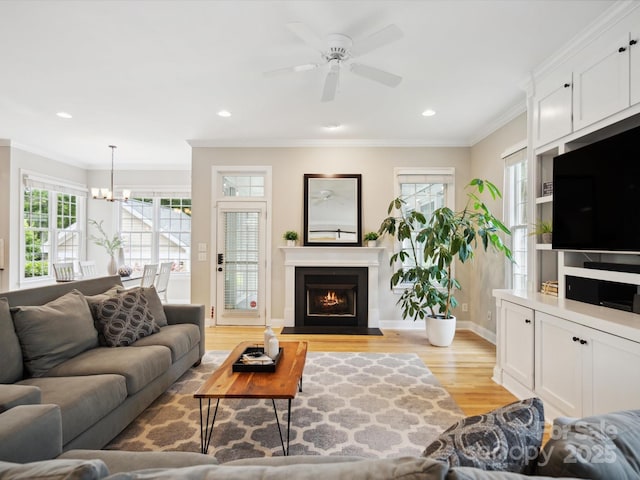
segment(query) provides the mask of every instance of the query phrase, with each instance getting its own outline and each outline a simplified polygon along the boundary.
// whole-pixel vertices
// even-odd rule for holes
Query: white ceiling
[[[88,168],[109,168],[111,143],[117,145],[116,168],[190,168],[190,141],[212,145],[298,145],[321,144],[426,145],[470,145],[490,132],[500,119],[524,110],[524,93],[518,86],[538,66],[615,3],[611,0],[400,0],[249,1],[20,1],[0,0],[0,138],[56,159]],[[320,103],[326,69],[265,78],[262,73],[276,68],[320,61],[318,54],[286,28],[288,22],[303,22],[323,38],[330,33],[344,33],[357,41],[393,23],[405,33],[403,38],[359,58],[361,62],[403,76],[399,87],[390,88],[346,72],[341,77],[335,102]],[[341,123],[342,129],[328,132],[322,126]],[[432,118],[420,115],[427,107],[438,111]],[[56,117],[56,112],[67,111],[74,117],[66,120]],[[216,114],[221,109],[229,110],[233,116],[223,119]]]

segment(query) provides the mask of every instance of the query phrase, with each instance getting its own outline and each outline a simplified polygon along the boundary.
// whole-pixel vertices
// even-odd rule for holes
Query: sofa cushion
[[[555,424],[550,438],[544,446],[538,458],[537,474],[555,477],[563,477],[621,479],[640,478],[640,410],[629,410],[578,419],[567,424]]]
[[[86,350],[98,346],[98,337],[90,310],[84,295],[76,290],[72,291],[50,302],[40,306],[19,306],[11,309],[14,323],[21,346],[27,372],[32,376],[44,376],[48,370]]]
[[[56,377],[77,376],[107,374],[113,374],[122,375],[126,381],[126,388],[129,395],[133,395],[142,389],[157,377],[165,373],[171,367],[171,352],[166,346],[147,346],[138,348],[128,347],[118,348],[100,347],[84,352],[49,371],[47,376]]]
[[[168,325],[161,328],[159,333],[146,337],[142,338],[131,345],[135,347],[153,345],[162,345],[167,347],[171,350],[172,360],[173,363],[197,346],[200,339],[200,332],[198,327],[192,324],[180,324],[176,325]]]
[[[32,480],[36,479],[45,480],[99,480],[105,478],[110,474],[105,464],[99,460],[48,460],[23,464],[0,462],[0,479],[25,480]]]
[[[148,302],[142,291],[138,290],[126,290],[101,302],[97,308],[98,328],[103,336],[107,346],[117,347],[130,345],[140,338],[157,333],[159,328],[149,310]]]
[[[41,393],[38,388],[29,386],[14,384],[3,384],[0,388],[0,413],[16,406],[21,405],[26,405],[41,404]]]
[[[113,480],[145,479],[164,480],[174,479],[205,480],[243,480],[250,479],[273,480],[291,479],[300,480],[323,480],[332,479],[365,480],[444,480],[448,469],[446,465],[429,459],[416,457],[404,457],[384,459],[364,459],[360,461],[342,461],[338,460],[334,463],[314,464],[297,463],[277,466],[265,465],[241,465],[235,466],[219,465],[197,466],[175,469],[159,469],[139,470],[112,475]]]
[[[51,404],[44,404],[40,405],[20,405],[0,414],[0,461],[23,463],[58,457],[62,450],[61,412],[59,406]]]
[[[533,469],[541,445],[544,428],[544,417],[542,401],[536,397],[512,403],[483,415],[476,415],[460,420],[442,433],[424,452],[424,456],[448,463],[451,466],[468,466],[483,469],[527,473]]]
[[[83,459],[87,460],[96,459],[102,460],[107,466],[111,474],[123,472],[153,468],[177,468],[198,465],[214,465],[219,463],[214,456],[194,452],[180,451],[129,451],[107,450],[95,450],[75,449],[66,451],[56,458],[65,459]]]
[[[120,405],[128,397],[124,377],[117,375],[91,375],[89,376],[57,377],[48,377],[32,378],[21,381],[20,384],[38,386],[41,390],[43,403],[47,403],[59,405],[61,410],[63,443],[67,443]]]
[[[0,383],[9,384],[21,379],[23,375],[23,361],[22,354],[19,342],[14,326],[9,306],[8,300],[3,296],[0,300],[0,364],[2,367],[0,370]]]
[[[162,327],[167,325],[168,323],[162,302],[154,286],[148,287],[135,287],[128,290],[131,291],[141,291],[148,303],[148,307],[158,326]],[[120,291],[124,291],[121,287]]]

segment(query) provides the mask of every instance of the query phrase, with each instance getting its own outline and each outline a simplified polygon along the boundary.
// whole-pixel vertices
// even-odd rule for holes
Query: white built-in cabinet
[[[629,45],[630,45],[629,53],[630,59],[630,78],[634,80],[630,82],[630,105],[634,105],[640,103],[640,25],[639,27],[631,32]]]
[[[640,322],[634,322],[634,313],[614,311],[611,321],[601,318],[604,308],[572,301],[554,301],[539,294],[529,297],[522,293],[517,295],[505,290],[494,291],[497,301],[497,337],[499,345],[494,380],[520,397],[537,396],[542,399],[549,419],[559,416],[580,417],[627,409],[640,409],[640,340]],[[608,334],[607,329],[616,332]]]
[[[574,72],[573,105],[573,129],[578,130],[598,121],[629,106],[630,71],[629,66],[629,42],[628,33],[599,51],[593,53],[592,57],[582,65],[577,66]],[[640,81],[639,77],[636,81]]]
[[[537,87],[537,93],[534,98],[533,113],[535,128],[535,145],[542,145],[562,137],[571,133],[573,128],[572,121],[572,75],[570,71],[565,72],[561,71],[544,80]]]
[[[534,310],[509,302],[504,302],[502,306],[502,313],[503,323],[501,327],[503,344],[503,365],[504,371],[525,387],[529,389],[534,389]]]

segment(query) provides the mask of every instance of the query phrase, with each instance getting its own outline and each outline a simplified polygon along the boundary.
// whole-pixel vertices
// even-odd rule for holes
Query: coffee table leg
[[[288,410],[287,414],[288,418],[287,425],[287,440],[286,449],[285,446],[284,441],[279,420],[279,418],[275,402],[275,399],[272,399],[272,402],[276,419],[278,429],[281,441],[284,456],[288,456],[289,454],[290,425],[291,421],[291,399],[288,399]]]
[[[201,453],[207,454],[211,439],[214,425],[217,414],[220,398],[217,399],[216,405],[210,427],[209,426],[211,399],[207,399],[207,412],[206,419],[203,423],[203,411],[202,398],[199,399],[200,409],[200,419],[201,441]]]

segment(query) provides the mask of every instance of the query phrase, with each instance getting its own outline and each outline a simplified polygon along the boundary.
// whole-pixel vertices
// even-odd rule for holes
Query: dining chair
[[[97,276],[97,272],[96,265],[95,261],[80,261],[80,268],[82,276],[86,278],[93,277]]]
[[[62,262],[60,263],[54,263],[53,266],[54,274],[57,282],[66,282],[74,280],[74,269],[73,262]]]
[[[168,284],[173,263],[174,262],[165,262],[160,264],[160,268],[155,284],[156,292],[160,295],[163,302],[168,302],[167,294]]]
[[[156,264],[145,264],[144,266],[143,273],[140,286],[143,287],[149,287],[154,286],[156,274],[157,273],[158,265]]]

